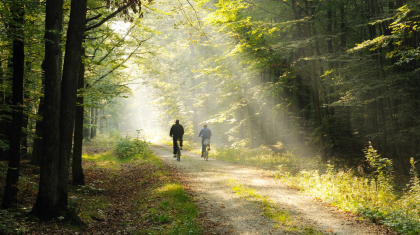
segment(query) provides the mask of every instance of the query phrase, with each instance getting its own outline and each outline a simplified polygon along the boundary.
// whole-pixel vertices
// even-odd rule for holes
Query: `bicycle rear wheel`
[[[207,161],[208,161],[208,151],[206,150],[204,154],[204,160]]]
[[[180,158],[181,154],[179,145],[178,144],[177,152],[176,157],[177,155],[177,161],[180,161]]]

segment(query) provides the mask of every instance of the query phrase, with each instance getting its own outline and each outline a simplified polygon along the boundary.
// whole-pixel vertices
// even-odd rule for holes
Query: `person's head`
[[[203,127],[206,128],[207,128],[207,124],[204,124]]]
[[[179,120],[176,120],[175,123],[178,124],[179,124]]]

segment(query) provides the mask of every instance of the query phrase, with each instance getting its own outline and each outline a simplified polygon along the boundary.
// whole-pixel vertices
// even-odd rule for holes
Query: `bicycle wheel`
[[[204,154],[204,160],[208,161],[208,151],[206,150]]]
[[[180,153],[180,148],[178,145],[177,152],[177,161],[180,161],[181,151]]]

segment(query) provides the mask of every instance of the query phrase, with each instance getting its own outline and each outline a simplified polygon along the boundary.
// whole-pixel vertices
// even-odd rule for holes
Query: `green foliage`
[[[373,171],[373,175],[357,176],[352,170],[337,169],[332,165],[328,165],[328,169],[326,173],[321,174],[316,170],[309,171],[305,169],[294,175],[283,172],[276,172],[277,177],[289,185],[299,188],[310,194],[311,194],[345,210],[360,214],[372,220],[377,223],[383,224],[403,234],[418,234],[420,227],[420,220],[418,204],[419,195],[418,186],[418,180],[416,177],[415,168],[412,168],[412,176],[410,190],[400,198],[397,197],[398,194],[393,187],[393,174],[391,160],[382,157],[370,146],[364,151],[366,157]]]
[[[150,219],[160,224],[169,224],[169,226],[162,226],[167,228],[161,231],[152,230],[152,229],[140,232],[139,234],[144,234],[147,232],[151,234],[201,234],[201,228],[199,227],[199,223],[196,219],[199,211],[190,198],[185,192],[181,184],[176,182],[164,182],[157,187],[150,196],[140,207],[146,207],[148,203],[153,202],[154,206],[151,206],[147,211],[145,218]]]
[[[149,143],[146,141],[135,138],[134,139],[128,136],[124,137],[126,138],[121,138],[117,141],[116,142],[113,148],[114,151],[117,158],[122,159],[126,159],[132,156],[140,155],[141,156],[147,156],[151,154],[152,153],[150,149],[149,148]]]
[[[19,223],[16,217],[20,217],[22,212],[15,211],[11,210],[6,210],[0,209],[0,233],[5,234],[26,234],[29,230],[28,226],[23,223]]]
[[[420,197],[420,183],[413,158],[411,162],[411,179],[406,192],[402,194],[394,188],[394,174],[391,160],[381,157],[371,145],[364,150],[366,159],[369,163],[372,174],[361,175],[350,169],[339,169],[329,162],[326,166],[316,161],[296,158],[292,153],[275,154],[269,150],[256,149],[252,150],[244,148],[240,149],[229,147],[212,149],[212,157],[231,162],[254,165],[270,169],[272,174],[287,184],[293,186],[345,210],[359,214],[377,223],[385,225],[402,234],[420,234],[420,208],[418,204]],[[252,190],[236,184],[233,180],[229,183],[234,191],[242,195],[257,197]]]
[[[387,158],[383,158],[379,157],[382,156],[376,152],[378,151],[374,149],[373,148],[370,142],[369,143],[369,147],[364,150],[363,151],[368,162],[375,174],[375,178],[378,180],[381,178],[385,178],[391,181],[392,181],[393,177],[393,170],[392,161]]]

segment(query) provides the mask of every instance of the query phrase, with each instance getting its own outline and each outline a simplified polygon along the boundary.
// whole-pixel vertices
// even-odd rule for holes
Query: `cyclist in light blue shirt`
[[[207,124],[204,124],[203,127],[205,128],[202,128],[199,134],[199,137],[202,137],[202,152],[201,157],[203,157],[203,153],[205,152],[205,147],[204,142],[207,138],[208,139],[210,140],[211,136],[212,136],[211,131],[208,127],[207,129]]]

